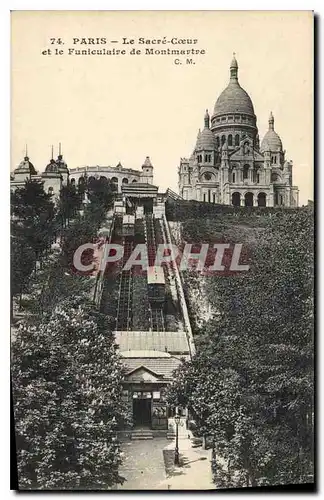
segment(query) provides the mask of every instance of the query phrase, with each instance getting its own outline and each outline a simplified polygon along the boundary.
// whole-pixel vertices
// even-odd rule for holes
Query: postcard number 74
[[[60,38],[50,38],[50,43],[53,44],[64,44],[63,40]]]

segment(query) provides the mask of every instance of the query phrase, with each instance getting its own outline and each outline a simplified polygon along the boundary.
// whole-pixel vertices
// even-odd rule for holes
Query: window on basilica
[[[239,144],[239,134],[236,134],[235,137],[235,146],[238,146]]]
[[[228,137],[228,145],[231,146],[232,146],[233,142],[232,136],[231,133]]]

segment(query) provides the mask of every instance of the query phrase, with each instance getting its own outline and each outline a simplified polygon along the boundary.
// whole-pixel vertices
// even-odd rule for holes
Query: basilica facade
[[[298,188],[292,183],[292,163],[286,160],[282,142],[274,127],[274,116],[270,112],[269,121],[269,127],[260,144],[256,118],[252,101],[248,94],[240,85],[238,79],[238,64],[234,54],[230,67],[230,80],[228,85],[217,99],[212,116],[206,111],[204,118],[204,128],[199,130],[195,147],[189,159],[181,158],[178,170],[179,182],[179,193],[185,200],[194,200],[236,206],[277,206],[294,207],[298,206]]]

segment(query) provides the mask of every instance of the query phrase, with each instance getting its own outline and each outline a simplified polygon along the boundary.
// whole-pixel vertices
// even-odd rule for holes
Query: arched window
[[[235,183],[235,172],[233,172],[232,177],[232,182]]]
[[[48,190],[48,194],[53,195],[54,189],[53,191],[53,187],[49,187]]]
[[[106,181],[108,180],[106,176],[100,176],[100,180],[104,182],[108,182]]]
[[[111,180],[112,183],[118,184],[118,178],[116,177],[112,177]]]
[[[209,162],[208,161],[208,156],[209,155],[205,154],[205,163]]]
[[[221,139],[222,145],[226,142],[226,138],[225,135],[222,135]]]
[[[132,183],[136,183],[137,181],[138,180],[134,179],[133,178]]]
[[[220,145],[220,141],[219,136],[216,136],[216,143],[217,149]]]
[[[235,137],[235,146],[239,146],[239,134],[236,134]]]
[[[246,179],[248,179],[249,167],[249,165],[244,165],[243,170],[243,180]]]
[[[261,207],[265,207],[266,205],[266,194],[264,193],[260,193],[259,192],[258,197],[257,202],[258,200],[258,206]]]
[[[249,192],[245,194],[245,206],[248,207],[252,207],[253,205],[253,193]]]
[[[85,183],[85,180],[83,176],[81,176],[78,181],[79,186],[80,185]]]
[[[232,195],[232,205],[235,206],[240,206],[240,204],[241,196],[239,192],[234,192]]]
[[[70,183],[72,184],[70,185],[75,185],[75,178],[71,178]]]
[[[231,134],[229,134],[228,139],[228,146],[232,146],[233,142],[233,139]]]
[[[128,184],[128,179],[127,178],[123,178],[122,181],[123,184]]]

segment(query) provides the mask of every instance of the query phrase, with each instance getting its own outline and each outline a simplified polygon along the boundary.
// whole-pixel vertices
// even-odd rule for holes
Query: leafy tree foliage
[[[49,320],[37,326],[24,326],[19,330],[12,349],[12,373],[19,483],[20,489],[106,489],[123,480],[117,472],[121,459],[116,432],[128,417],[121,397],[123,372],[118,355],[115,349],[113,335],[104,329],[104,318],[93,309],[93,305],[77,297],[62,302],[55,309]]]
[[[307,208],[297,211],[287,211],[263,220],[265,230],[257,245],[250,246],[250,272],[227,276],[216,276],[206,279],[209,300],[215,313],[214,318],[205,324],[196,340],[197,354],[191,363],[187,363],[178,371],[175,382],[170,391],[169,398],[173,404],[188,405],[201,433],[211,436],[214,443],[214,475],[216,484],[220,486],[246,486],[266,484],[282,484],[312,481],[313,473],[313,273],[313,212]]]
[[[99,179],[89,179],[87,183],[87,191],[88,197],[91,203],[88,206],[88,214],[93,220],[98,221],[102,220],[103,217],[109,208],[110,209],[113,205],[117,189],[116,185],[110,181],[101,178]]]
[[[11,238],[11,312],[13,312],[13,297],[19,294],[21,296],[27,284],[35,265],[35,255],[32,248],[29,245],[27,240],[22,236],[18,237],[13,234]]]
[[[62,227],[66,227],[70,220],[74,218],[81,206],[81,201],[80,196],[74,184],[69,183],[69,184],[61,186],[60,195],[58,206],[58,218],[60,219]]]
[[[55,229],[55,209],[53,201],[51,199],[52,195],[45,193],[42,182],[27,180],[24,187],[18,189],[11,193],[11,213],[15,220],[15,234],[19,236],[23,236],[34,251],[36,260],[42,257],[43,253],[48,249],[53,240]]]

